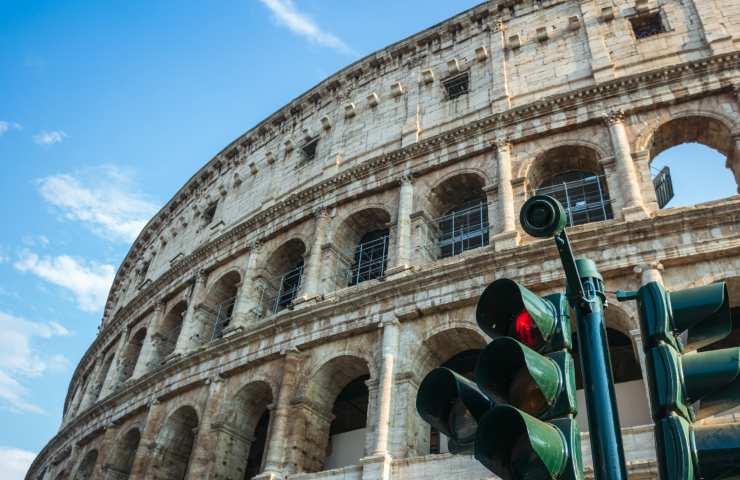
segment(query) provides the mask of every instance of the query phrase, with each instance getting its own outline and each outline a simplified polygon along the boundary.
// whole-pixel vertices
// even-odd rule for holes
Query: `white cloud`
[[[57,131],[43,131],[33,136],[34,142],[40,145],[47,146],[62,142],[67,136],[65,132],[59,130]]]
[[[16,448],[10,447],[0,446],[0,471],[3,472],[3,480],[23,480],[29,468],[36,456],[36,453]]]
[[[97,234],[107,239],[128,242],[133,242],[146,223],[157,211],[157,206],[142,195],[131,191],[129,176],[115,167],[101,167],[96,169],[95,180],[85,182],[78,177],[67,174],[59,174],[43,178],[38,181],[39,191],[46,201],[62,210],[66,219],[84,222]]]
[[[305,37],[310,41],[319,45],[331,48],[345,54],[353,54],[352,49],[340,39],[331,33],[324,31],[310,18],[303,13],[299,12],[293,0],[259,0],[272,11],[276,22],[286,27],[295,34]]]
[[[59,336],[67,336],[71,333],[57,322],[52,321],[45,323],[31,321],[2,312],[0,312],[0,364],[0,400],[13,411],[19,412],[44,413],[41,408],[28,400],[29,390],[20,382],[20,378],[38,377],[48,371],[61,371],[66,369],[69,363],[67,359],[61,355],[45,356],[42,350],[36,350],[32,344],[33,338],[46,339]]]
[[[4,121],[0,121],[0,136],[2,136],[9,131],[14,129],[17,130],[21,129],[21,125],[17,123],[13,122]]]
[[[104,306],[108,291],[112,283],[116,271],[113,265],[81,261],[66,255],[41,257],[30,251],[24,250],[14,265],[17,270],[24,272],[29,272],[53,284],[68,290],[74,295],[80,309],[90,312],[97,312]]]

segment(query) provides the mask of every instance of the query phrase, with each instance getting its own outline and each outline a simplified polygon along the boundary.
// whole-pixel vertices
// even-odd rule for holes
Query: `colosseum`
[[[671,290],[726,280],[736,322],[730,342],[740,345],[740,195],[681,208],[663,208],[673,193],[669,170],[653,175],[650,162],[665,149],[691,141],[721,151],[736,183],[740,183],[740,4],[735,0],[502,0],[487,2],[355,62],[304,93],[234,141],[206,163],[148,223],[121,264],[109,294],[99,334],[77,366],[69,385],[61,427],[32,464],[27,479],[251,479],[330,480],[491,478],[491,474],[469,456],[448,454],[446,440],[416,414],[415,399],[420,380],[440,364],[464,372],[488,339],[475,323],[474,308],[482,289],[496,278],[511,277],[541,294],[563,290],[564,278],[553,242],[526,237],[516,219],[520,205],[534,193],[548,193],[562,200],[569,212],[569,234],[577,255],[595,259],[611,293],[606,318],[628,467],[632,478],[656,478],[657,471],[636,306],[616,302],[612,292],[660,279]],[[705,420],[718,423],[740,421],[737,413]],[[590,462],[588,432],[582,434],[585,464]],[[581,390],[581,429],[588,431]]]

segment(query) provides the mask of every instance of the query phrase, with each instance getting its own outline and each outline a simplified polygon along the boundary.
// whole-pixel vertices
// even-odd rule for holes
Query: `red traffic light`
[[[526,309],[522,309],[514,318],[513,327],[514,328],[513,337],[532,349],[537,349],[542,342],[542,338],[537,327],[534,320],[530,314]]]

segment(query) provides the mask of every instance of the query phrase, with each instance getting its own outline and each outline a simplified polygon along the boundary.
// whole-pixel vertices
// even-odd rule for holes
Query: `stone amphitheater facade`
[[[141,232],[115,276],[97,337],[77,366],[69,386],[61,429],[34,460],[27,479],[258,479],[324,480],[467,478],[491,477],[472,457],[445,453],[445,441],[415,413],[415,396],[421,379],[435,366],[465,369],[466,355],[488,343],[472,314],[479,294],[495,278],[512,277],[540,294],[563,290],[563,275],[553,243],[524,236],[516,219],[520,205],[537,190],[569,195],[573,226],[568,231],[578,255],[595,259],[611,292],[659,279],[671,290],[727,280],[735,313],[740,302],[740,195],[685,208],[660,208],[650,166],[654,156],[674,145],[696,141],[724,153],[735,180],[740,181],[740,4],[736,0],[505,0],[483,4],[362,59],[323,81],[229,144],[193,176]],[[632,305],[618,303],[611,293],[607,314],[627,460],[633,478],[657,477],[636,311]],[[589,463],[589,443],[584,433],[584,457]],[[709,421],[740,421],[735,414]]]

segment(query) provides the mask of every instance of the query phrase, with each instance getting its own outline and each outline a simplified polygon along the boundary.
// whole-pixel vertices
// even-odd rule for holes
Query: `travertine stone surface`
[[[430,430],[415,411],[416,390],[425,374],[459,353],[484,346],[488,340],[474,322],[476,296],[495,278],[512,277],[540,294],[563,289],[562,270],[553,243],[530,238],[521,232],[517,216],[522,203],[549,177],[576,169],[604,176],[614,218],[576,226],[568,230],[577,255],[595,259],[610,291],[637,288],[646,281],[661,280],[669,290],[727,280],[733,306],[740,304],[740,196],[689,207],[659,210],[649,164],[661,151],[684,142],[700,142],[727,156],[726,165],[697,165],[740,178],[740,9],[737,0],[647,1],[647,12],[659,14],[664,32],[638,39],[632,29],[634,0],[525,0],[485,3],[355,62],[283,107],[207,161],[143,230],[116,274],[97,336],[71,378],[61,427],[30,467],[27,479],[89,478],[110,479],[137,478],[242,479],[254,445],[266,444],[257,469],[263,479],[377,479],[490,478],[490,474],[470,457],[429,453]],[[346,467],[328,470],[335,401],[346,386],[359,378],[369,394],[360,456]],[[488,202],[489,244],[440,259],[434,220],[473,195]],[[644,383],[617,385],[634,424],[622,425],[631,478],[657,478]],[[389,230],[385,276],[354,285],[346,275],[358,242],[368,231]],[[610,293],[606,326],[624,335],[633,349],[641,341],[634,305],[619,304]],[[281,286],[280,275],[301,264],[304,276],[292,307],[277,311],[271,293]],[[469,92],[450,100],[445,81],[463,73],[469,77]],[[306,159],[303,147],[318,138],[315,158]],[[263,413],[270,418],[261,438],[256,433]],[[584,459],[589,462],[588,436],[583,434]],[[635,359],[644,377],[644,363],[638,347]],[[711,421],[738,421],[737,414]]]

